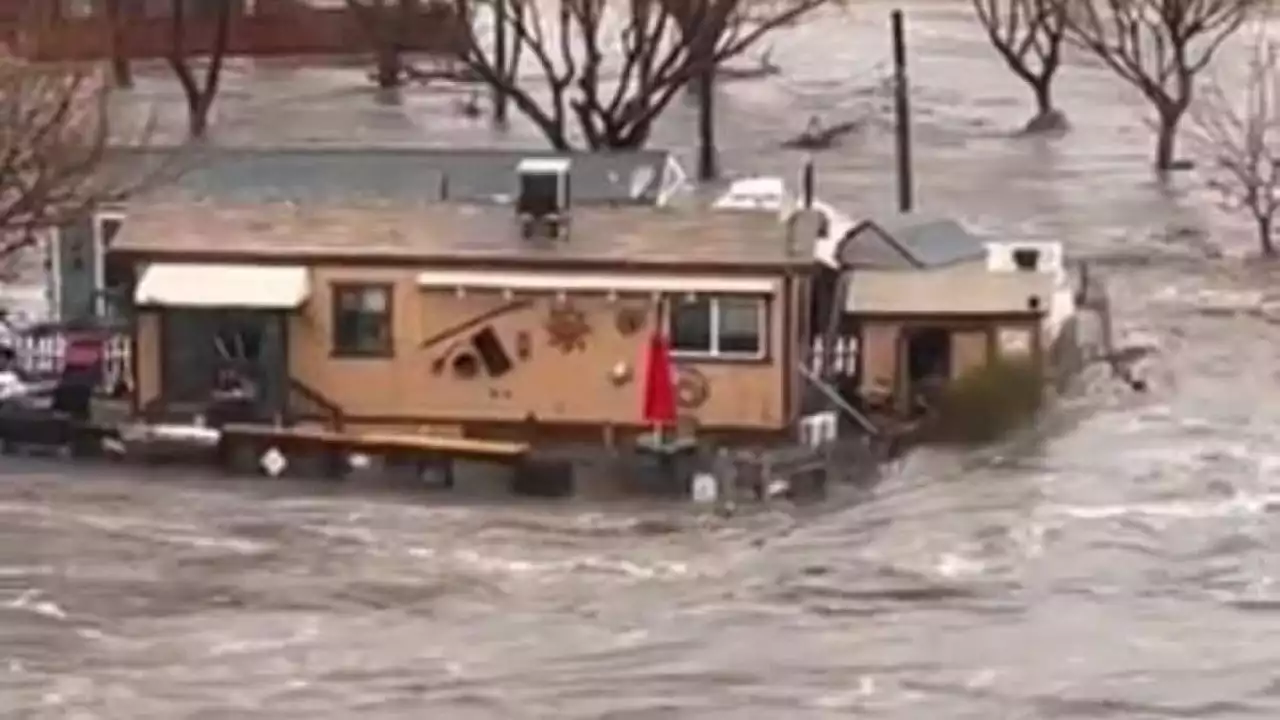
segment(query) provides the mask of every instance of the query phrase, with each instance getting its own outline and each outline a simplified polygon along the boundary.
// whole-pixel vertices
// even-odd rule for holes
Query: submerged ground
[[[1280,592],[1271,585],[1280,529],[1277,521],[1280,405],[1266,401],[1277,380],[1277,329],[1266,312],[1273,271],[1233,260],[1250,249],[1239,225],[1225,222],[1189,177],[1162,189],[1146,169],[1150,148],[1139,105],[1101,69],[1076,65],[1064,76],[1058,97],[1076,129],[1061,140],[1008,139],[1005,132],[1026,120],[1025,94],[998,65],[960,5],[910,5],[921,201],[927,210],[958,215],[997,236],[1060,238],[1110,271],[1126,338],[1158,348],[1144,367],[1152,392],[1137,396],[1097,375],[1050,419],[1041,437],[977,457],[920,452],[860,502],[713,522],[670,507],[438,504],[411,497],[119,471],[74,475],[54,463],[6,461],[0,483],[0,707],[5,717],[172,719],[644,718],[1123,719],[1268,719],[1280,713]],[[727,87],[721,120],[730,170],[792,172],[800,159],[775,151],[776,141],[802,128],[807,115],[883,117],[877,85],[888,8],[873,8],[778,39],[774,58],[791,74],[784,80]],[[405,142],[477,142],[480,131],[449,115],[457,96],[411,95],[400,107],[376,107],[359,70],[240,69],[220,104],[221,138],[329,140],[374,137]],[[882,123],[821,158],[820,194],[872,213],[890,200],[891,145]],[[692,123],[682,110],[664,130],[662,141],[677,145]],[[140,96],[172,95],[174,84],[161,76],[143,81]]]

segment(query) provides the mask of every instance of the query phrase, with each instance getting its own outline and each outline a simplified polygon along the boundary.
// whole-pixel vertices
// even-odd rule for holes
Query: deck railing
[[[300,418],[323,421],[330,430],[341,432],[345,426],[345,415],[341,407],[317,390],[291,376],[288,380],[289,401],[288,405],[294,415]]]
[[[857,336],[838,336],[831,341],[831,347],[827,348],[823,337],[814,337],[809,352],[808,360],[805,364],[806,369],[817,376],[830,378],[851,377],[857,374],[859,346]]]
[[[47,333],[16,335],[13,339],[16,358],[19,369],[32,378],[54,378],[62,373],[68,340],[64,332]],[[120,397],[133,390],[133,369],[132,346],[129,335],[121,331],[108,335],[103,341],[103,353],[102,374],[98,390],[99,394],[110,397]]]

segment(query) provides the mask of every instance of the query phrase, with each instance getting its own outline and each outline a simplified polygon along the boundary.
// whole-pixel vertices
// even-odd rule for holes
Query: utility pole
[[[508,120],[508,98],[505,83],[511,81],[518,68],[514,68],[509,72],[507,67],[508,63],[507,52],[508,48],[507,29],[508,13],[507,0],[495,0],[492,4],[494,16],[493,38],[494,44],[494,62],[503,82],[494,83],[492,91],[492,109],[494,123],[504,127]]]
[[[717,145],[715,134],[715,105],[714,105],[716,66],[712,59],[714,55],[714,48],[701,52],[706,66],[698,72],[695,80],[698,104],[698,154],[697,177],[700,182],[707,182],[717,179],[718,173]]]
[[[904,18],[902,10],[894,9],[891,14],[891,28],[894,78],[896,151],[899,211],[906,213],[912,210],[914,205],[909,86],[907,69]]]

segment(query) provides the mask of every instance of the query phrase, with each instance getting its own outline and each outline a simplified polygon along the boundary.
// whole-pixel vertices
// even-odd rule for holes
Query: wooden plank
[[[528,453],[530,447],[524,443],[518,443],[420,435],[370,434],[354,435],[354,441],[364,446],[379,446],[403,449],[415,449],[444,454],[464,454],[480,456],[517,457]]]
[[[221,431],[226,435],[283,442],[296,441],[311,441],[323,444],[341,445],[353,449],[415,450],[448,456],[453,455],[489,458],[515,459],[527,454],[531,448],[525,443],[519,443],[426,435],[378,433],[338,433],[330,431],[303,427],[281,428],[263,425],[243,424],[227,424]]]
[[[320,429],[303,427],[281,428],[268,425],[259,425],[243,423],[229,423],[222,428],[223,434],[250,438],[256,438],[268,440],[310,440],[337,444],[349,440],[351,436]]]
[[[533,300],[523,299],[506,303],[498,307],[482,313],[441,331],[423,340],[419,346],[419,350],[426,350],[457,337],[466,331],[471,330],[504,316],[533,306]]]

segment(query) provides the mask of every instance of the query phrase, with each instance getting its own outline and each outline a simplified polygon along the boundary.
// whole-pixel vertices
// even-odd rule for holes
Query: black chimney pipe
[[[816,182],[814,162],[811,155],[806,160],[802,172],[801,184],[802,198],[802,204],[805,209],[811,209],[814,201],[815,182]]]

